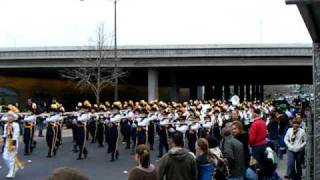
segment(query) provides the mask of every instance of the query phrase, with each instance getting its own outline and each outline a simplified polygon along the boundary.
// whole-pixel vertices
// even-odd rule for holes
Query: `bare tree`
[[[94,94],[96,98],[96,103],[99,104],[100,102],[100,97],[102,90],[108,86],[117,86],[118,82],[116,81],[120,78],[124,77],[127,73],[117,66],[113,67],[104,67],[109,63],[117,63],[112,57],[113,51],[110,46],[106,46],[106,38],[104,32],[104,28],[103,24],[98,27],[96,44],[91,51],[87,59],[80,62],[81,67],[75,68],[68,68],[61,71],[60,73],[62,77],[68,79],[72,80],[77,81],[76,87],[81,90],[85,90],[90,89]]]

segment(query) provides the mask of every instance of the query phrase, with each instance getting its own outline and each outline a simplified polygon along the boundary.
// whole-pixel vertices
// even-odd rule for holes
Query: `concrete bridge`
[[[234,85],[234,92],[240,94],[241,98],[252,99],[261,99],[263,96],[263,85],[270,84],[307,84],[312,83],[312,49],[311,45],[283,44],[264,45],[251,44],[247,45],[191,45],[163,46],[137,46],[119,47],[118,52],[119,59],[117,62],[117,67],[122,67],[129,71],[129,77],[125,80],[130,84],[148,86],[148,99],[159,98],[159,87],[163,86],[171,88],[171,99],[175,100],[179,99],[179,88],[190,88],[189,98],[203,98],[207,99],[212,97],[221,98],[222,96],[226,98],[230,96],[230,85]],[[4,77],[9,77],[14,76],[39,78],[37,77],[59,78],[58,69],[78,67],[87,65],[84,60],[93,59],[97,56],[97,51],[92,47],[41,47],[39,48],[0,48],[0,74]],[[113,49],[107,47],[104,52],[105,56],[104,67],[114,67],[115,63],[113,56]]]
[[[181,45],[175,46],[137,46],[119,47],[118,52],[119,60],[119,67],[133,68],[146,67],[201,67],[224,66],[311,66],[312,49],[310,45],[285,45],[199,45],[185,46]],[[93,47],[50,47],[46,48],[42,47],[40,48],[0,48],[0,68],[50,68],[73,67],[77,67],[82,65],[82,60],[96,57],[98,53]],[[106,60],[103,66],[110,67],[114,67],[113,54],[113,49],[106,46],[105,55]]]

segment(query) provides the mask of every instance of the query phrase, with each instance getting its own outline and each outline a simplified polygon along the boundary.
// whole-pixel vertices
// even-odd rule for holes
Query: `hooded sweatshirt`
[[[183,148],[177,147],[175,147],[171,149],[170,148],[169,152],[162,157],[159,163],[159,172],[160,180],[196,180],[197,176],[197,168],[195,159],[193,155],[187,150]]]

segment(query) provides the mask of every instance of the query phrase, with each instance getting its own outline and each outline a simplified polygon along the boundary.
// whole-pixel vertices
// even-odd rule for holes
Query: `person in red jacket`
[[[265,154],[266,148],[267,127],[265,121],[262,119],[261,114],[261,110],[257,108],[258,109],[254,109],[253,116],[253,122],[250,128],[249,133],[249,143],[251,147],[251,154],[253,158],[257,160],[259,166],[260,172],[258,173],[259,177],[263,176],[263,172],[262,172],[264,165],[265,160],[266,158]]]

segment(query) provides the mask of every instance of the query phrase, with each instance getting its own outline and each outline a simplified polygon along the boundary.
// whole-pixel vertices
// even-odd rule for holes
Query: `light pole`
[[[114,61],[115,65],[114,70],[115,79],[114,90],[114,101],[117,101],[118,99],[118,70],[117,63],[118,59],[117,44],[117,4],[118,0],[114,0]]]

